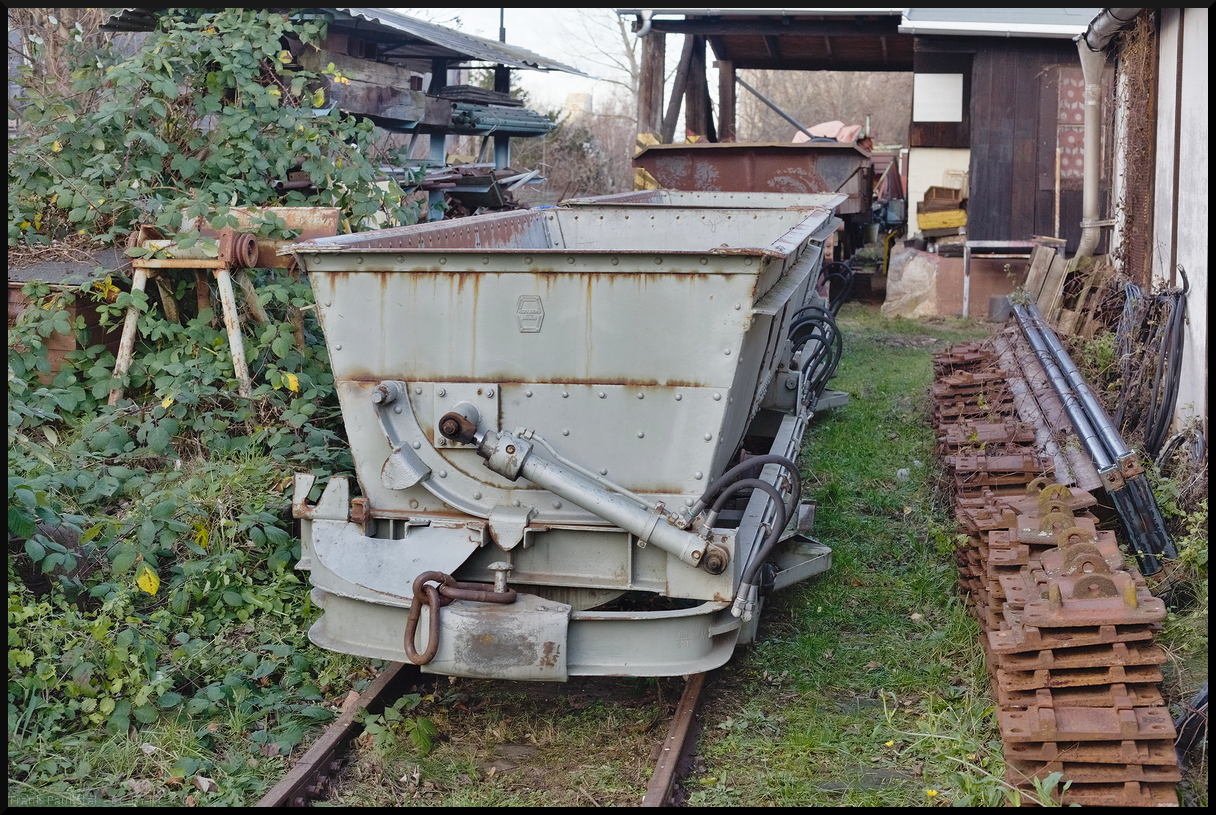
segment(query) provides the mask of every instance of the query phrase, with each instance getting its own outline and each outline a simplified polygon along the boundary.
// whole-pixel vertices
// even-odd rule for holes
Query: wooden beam
[[[665,35],[657,32],[642,38],[642,50],[639,83],[637,118],[637,133],[661,134],[663,121],[662,116],[665,52]]]
[[[709,136],[709,117],[705,53],[705,41],[704,36],[694,35],[686,89],[685,116],[686,136]]]
[[[735,142],[737,138],[737,117],[736,72],[732,62],[719,60],[717,64],[719,77],[719,129],[718,138],[720,142],[729,143]]]
[[[693,36],[685,36],[684,44],[667,110],[663,120],[661,139],[662,143],[668,144],[672,143],[681,105],[684,97],[693,50]]]
[[[753,35],[837,36],[902,36],[910,39],[912,35],[899,35],[900,16],[896,15],[877,20],[850,22],[783,19],[780,23],[761,20],[743,20],[727,18],[707,19],[652,19],[651,32],[712,35],[746,34]]]

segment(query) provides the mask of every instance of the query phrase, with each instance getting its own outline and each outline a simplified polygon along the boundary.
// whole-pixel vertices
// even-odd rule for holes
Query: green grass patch
[[[766,607],[757,644],[741,652],[727,669],[729,687],[710,706],[700,744],[707,768],[688,783],[693,805],[855,806],[994,805],[1003,803],[1000,752],[977,627],[955,594],[951,520],[940,494],[929,411],[932,354],[950,344],[989,336],[991,326],[957,321],[883,320],[874,306],[848,304],[837,319],[845,336],[845,353],[832,388],[849,393],[849,404],[815,417],[806,435],[803,456],[804,494],[817,500],[815,538],[833,548],[833,568],[821,577],[777,594]]]

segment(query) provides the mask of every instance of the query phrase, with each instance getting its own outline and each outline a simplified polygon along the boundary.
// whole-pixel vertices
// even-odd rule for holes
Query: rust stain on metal
[[[647,148],[633,159],[633,166],[647,170],[662,187],[679,190],[706,191],[809,193],[843,192],[850,197],[837,210],[843,214],[867,211],[869,206],[872,165],[869,153],[855,145],[837,144],[741,144],[720,144],[657,145]]]

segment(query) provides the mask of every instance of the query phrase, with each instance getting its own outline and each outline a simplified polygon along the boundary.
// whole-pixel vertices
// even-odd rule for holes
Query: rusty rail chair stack
[[[1036,452],[1034,427],[1021,419],[1003,397],[1010,377],[991,348],[980,344],[950,348],[935,358],[934,400],[940,455],[951,477],[957,519],[967,536],[957,551],[961,587],[979,624],[993,685],[1006,765],[1005,781],[1031,803],[1037,799],[1034,781],[1061,772],[1068,787],[1055,797],[1064,804],[1115,806],[1176,806],[1174,784],[1181,779],[1174,743],[1175,730],[1158,688],[1166,653],[1152,640],[1167,612],[1162,601],[1151,596],[1141,572],[1124,558],[1112,532],[1099,530],[1090,509],[1098,503],[1092,492],[1052,482],[1053,460]]]

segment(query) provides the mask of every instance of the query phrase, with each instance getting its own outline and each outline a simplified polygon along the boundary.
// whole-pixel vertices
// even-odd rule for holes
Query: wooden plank
[[[1057,256],[1056,252],[1045,246],[1037,246],[1032,251],[1028,265],[1025,286],[1028,296],[1037,303],[1038,298],[1052,261]]]
[[[1094,289],[1101,284],[1103,277],[1100,271],[1094,271],[1088,275],[1078,296],[1074,305],[1074,310],[1079,313],[1083,313],[1086,300]]]
[[[1012,231],[1012,200],[1011,191],[1014,181],[1014,129],[1017,119],[1026,113],[1017,109],[1017,70],[1019,46],[1008,40],[985,49],[992,57],[992,121],[988,137],[991,141],[991,177],[994,183],[987,191],[993,205],[993,219],[982,232],[978,230],[971,236],[975,239],[1009,239],[1024,237]]]
[[[1056,319],[1056,313],[1061,306],[1063,284],[1069,265],[1067,261],[1057,255],[1053,259],[1041,292],[1036,302],[1040,311],[1048,321],[1054,323]]]
[[[965,226],[967,222],[967,214],[964,210],[955,210],[917,214],[917,225],[922,230],[932,230]]]
[[[969,237],[988,240],[1006,237],[993,230],[995,219],[992,200],[1002,188],[994,174],[991,134],[994,126],[992,104],[992,56],[984,50],[977,52],[973,60],[971,104],[973,117],[972,126],[976,135],[972,142],[969,169],[969,204],[970,220]]]
[[[1035,80],[1039,87],[1037,129],[1037,160],[1036,171],[1038,179],[1036,199],[1035,235],[1055,235],[1056,172],[1055,167],[1057,140],[1058,96],[1058,69],[1053,65],[1047,64]]]
[[[1096,334],[1099,323],[1096,317],[1096,313],[1092,310],[1087,312],[1083,321],[1082,326],[1078,334],[1081,338],[1090,339]]]
[[[1036,136],[1037,76],[1041,60],[1038,49],[1019,49],[1014,79],[1015,85],[1015,102],[1010,112],[1017,112],[1012,124],[1011,132],[1013,143],[1011,188],[1010,186],[1011,207],[1009,234],[1011,238],[1035,234],[1035,195],[1037,186],[1036,167]]]
[[[1056,328],[1060,334],[1067,336],[1073,333],[1078,317],[1078,311],[1070,309],[1061,309]]]
[[[735,143],[737,136],[737,108],[736,85],[736,72],[732,62],[719,59],[718,63],[719,81],[719,130],[718,137],[720,142],[727,143]],[[662,77],[661,69],[658,74]]]
[[[948,227],[950,228],[928,229],[921,230],[922,236],[926,238],[934,238],[955,236],[960,234],[960,227]]]

